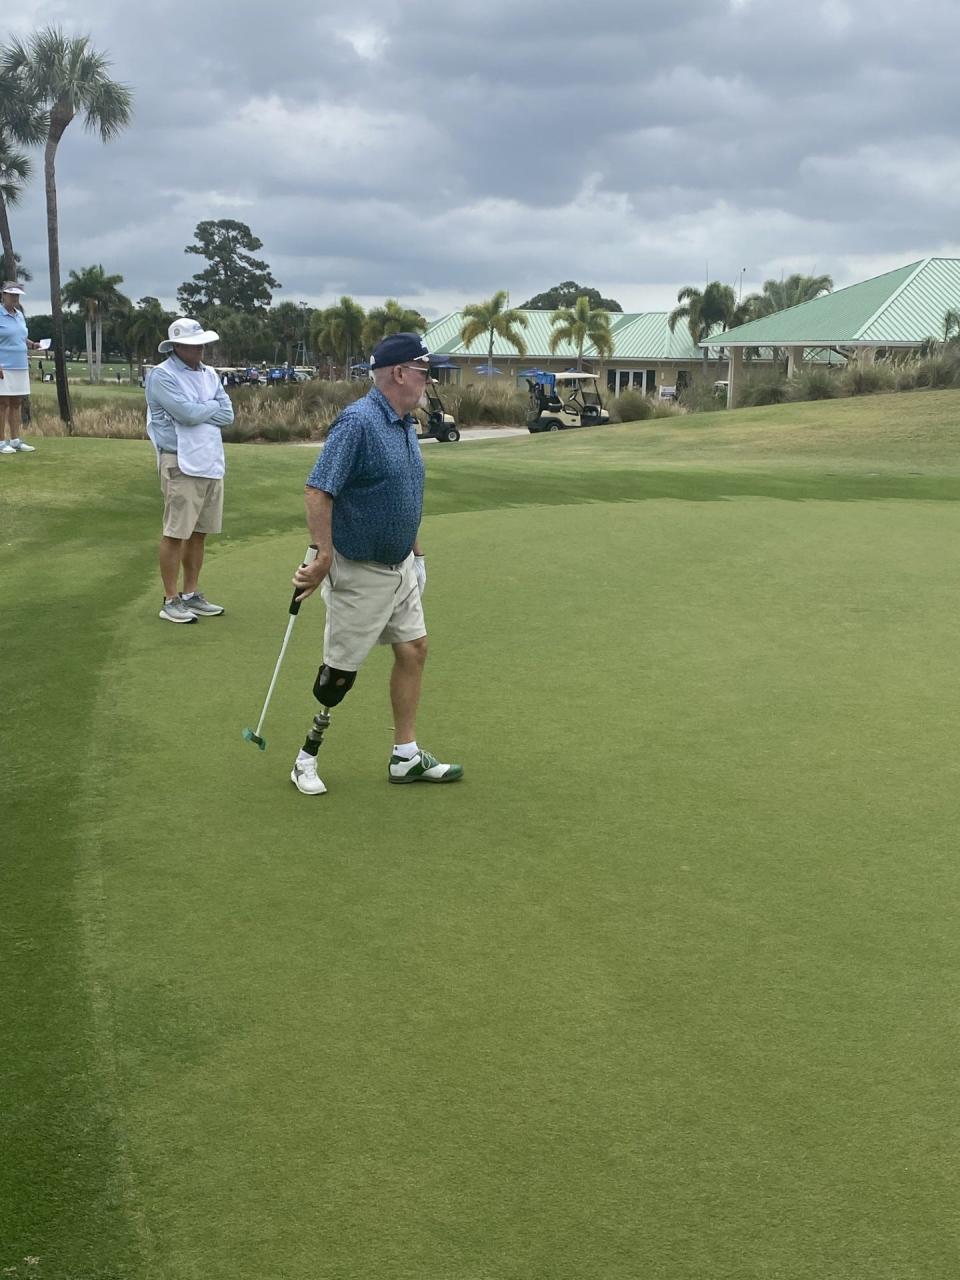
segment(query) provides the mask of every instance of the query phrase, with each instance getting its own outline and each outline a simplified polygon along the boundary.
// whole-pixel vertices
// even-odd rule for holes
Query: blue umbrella
[[[520,372],[519,376],[523,377],[538,378],[546,376],[546,372],[540,369],[532,368]]]
[[[476,368],[474,371],[484,376],[497,375],[501,374],[501,370],[485,365]]]
[[[460,367],[456,364],[448,360],[442,361],[431,361],[431,369],[456,369]]]

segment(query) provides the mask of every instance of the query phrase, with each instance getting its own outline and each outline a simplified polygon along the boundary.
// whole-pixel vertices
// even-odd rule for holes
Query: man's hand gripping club
[[[306,516],[312,544],[317,548],[317,556],[310,564],[300,564],[292,579],[293,587],[302,589],[296,597],[298,603],[312,595],[321,584],[329,572],[333,556],[332,531],[332,496],[322,491],[307,486],[305,496]]]

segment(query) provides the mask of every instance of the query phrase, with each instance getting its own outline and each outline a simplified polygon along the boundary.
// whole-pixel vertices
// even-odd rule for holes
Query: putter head
[[[264,738],[256,734],[249,728],[245,728],[242,735],[244,739],[255,744],[261,751],[265,751],[266,743]]]

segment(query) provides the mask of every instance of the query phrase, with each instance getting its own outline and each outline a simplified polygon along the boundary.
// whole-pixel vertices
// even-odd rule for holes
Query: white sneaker
[[[24,442],[18,438],[18,439],[11,441],[11,446],[15,452],[34,452],[36,451],[35,447]]]
[[[15,454],[18,451],[9,443],[5,441],[0,446],[0,454],[9,455]]]
[[[327,789],[325,785],[318,775],[315,757],[308,756],[305,758],[297,757],[290,775],[290,779],[301,793],[308,795],[317,795],[325,793]]]

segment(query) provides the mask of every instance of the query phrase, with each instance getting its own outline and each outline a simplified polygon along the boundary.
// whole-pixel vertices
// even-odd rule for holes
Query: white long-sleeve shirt
[[[207,424],[223,427],[234,422],[233,404],[218,380],[215,399],[203,401],[187,400],[177,380],[164,367],[171,363],[181,376],[199,375],[207,367],[201,364],[198,370],[193,370],[171,352],[165,362],[151,370],[146,381],[146,398],[150,413],[151,424],[157,446],[163,452],[177,453],[176,425],[187,428]]]

